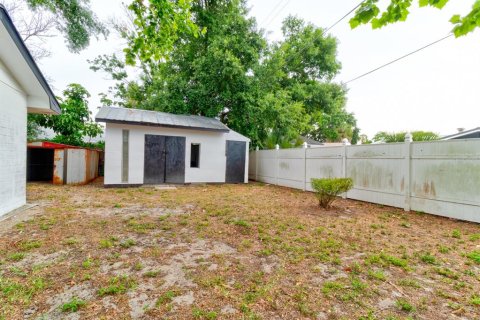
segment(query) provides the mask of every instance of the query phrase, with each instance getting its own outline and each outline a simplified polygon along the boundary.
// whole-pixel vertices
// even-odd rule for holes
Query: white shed
[[[103,107],[96,116],[96,122],[106,122],[105,139],[105,157],[104,182],[106,186],[155,184],[172,183],[176,184],[191,183],[248,183],[248,175],[249,139],[225,126],[219,120],[200,116],[188,115],[178,115],[153,111],[112,107]]]
[[[21,38],[5,8],[0,3],[0,216],[25,204],[26,200],[26,165],[27,135],[27,113],[35,113],[56,114],[60,113],[58,102]]]

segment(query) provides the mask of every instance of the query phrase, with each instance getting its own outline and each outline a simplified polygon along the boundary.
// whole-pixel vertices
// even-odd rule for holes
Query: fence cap
[[[413,135],[409,132],[407,132],[405,136],[405,142],[413,142]]]

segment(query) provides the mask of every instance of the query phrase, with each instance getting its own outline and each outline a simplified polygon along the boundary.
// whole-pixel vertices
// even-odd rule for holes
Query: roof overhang
[[[147,122],[143,122],[123,120],[116,120],[106,119],[98,117],[96,117],[95,120],[97,122],[111,123],[118,124],[123,124],[140,126],[163,127],[167,128],[186,129],[191,130],[206,131],[226,133],[230,132],[230,130],[226,128],[224,129],[218,129],[199,127],[191,126],[173,125],[163,124],[159,124]]]
[[[27,98],[27,109],[29,113],[60,114],[61,112],[59,104],[56,98],[43,75],[34,60],[17,30],[14,25],[4,6],[0,4],[0,61],[4,64],[8,71],[25,93]]]

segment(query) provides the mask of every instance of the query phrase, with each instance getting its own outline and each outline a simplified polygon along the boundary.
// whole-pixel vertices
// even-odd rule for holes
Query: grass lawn
[[[28,185],[29,202],[39,205],[28,210],[31,219],[11,227],[0,225],[0,319],[258,319],[478,319],[480,315],[480,226],[414,212],[406,213],[398,209],[348,200],[338,200],[334,209],[327,211],[319,208],[313,194],[285,188],[259,184],[190,186],[180,187],[176,190],[158,190],[154,188],[105,189],[98,182],[87,186],[56,186],[45,184]]]

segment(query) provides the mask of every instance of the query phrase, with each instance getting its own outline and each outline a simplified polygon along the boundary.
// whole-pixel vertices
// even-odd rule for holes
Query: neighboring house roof
[[[56,98],[21,37],[16,28],[5,7],[0,3],[0,59],[27,95],[27,106],[29,112],[40,113],[59,114],[61,111],[58,102]]]
[[[307,142],[308,145],[324,145],[324,143],[310,138],[304,136],[300,136],[300,138],[303,142]]]
[[[477,127],[477,128],[466,130],[442,137],[441,140],[447,140],[460,138],[471,135],[476,133],[480,133],[480,127]]]
[[[96,122],[116,123],[137,125],[192,129],[225,132],[230,132],[229,128],[217,119],[193,115],[179,115],[168,113],[138,109],[134,109],[115,107],[102,107],[95,117]]]

